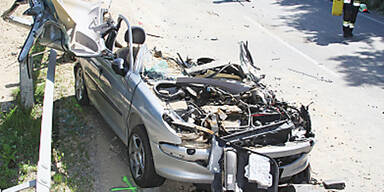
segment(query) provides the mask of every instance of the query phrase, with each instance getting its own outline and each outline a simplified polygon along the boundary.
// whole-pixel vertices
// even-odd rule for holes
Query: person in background
[[[358,12],[359,12],[360,4],[361,4],[360,0],[344,0],[343,11],[343,35],[346,39],[347,38],[353,37],[353,33],[352,33]]]

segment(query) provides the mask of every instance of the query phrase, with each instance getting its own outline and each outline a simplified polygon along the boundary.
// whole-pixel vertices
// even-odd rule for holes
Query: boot
[[[349,33],[350,37],[353,37],[353,33],[352,32],[354,28],[349,27],[351,28],[349,28]]]
[[[347,38],[353,37],[352,30],[351,28],[343,26],[343,35],[346,39]]]

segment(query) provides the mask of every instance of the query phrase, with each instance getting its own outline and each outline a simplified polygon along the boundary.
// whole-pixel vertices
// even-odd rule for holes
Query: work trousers
[[[344,0],[343,15],[343,28],[344,34],[352,34],[352,30],[354,29],[354,23],[355,23],[358,12],[360,5],[360,1],[358,0]]]

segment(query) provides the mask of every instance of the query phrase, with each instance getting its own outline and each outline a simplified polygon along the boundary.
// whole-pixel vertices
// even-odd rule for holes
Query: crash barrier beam
[[[21,4],[23,4],[22,2],[18,2],[16,1],[9,9],[4,12],[3,13],[1,16],[3,19],[9,22],[17,25],[22,27],[30,29],[33,23],[32,21],[20,17],[14,16],[12,16],[12,15]]]
[[[0,190],[0,192],[11,192],[20,191],[28,188],[35,187],[36,185],[36,180],[31,180],[33,181],[30,181],[20,184],[16,186],[14,186],[10,188],[4,190]]]
[[[15,16],[9,16],[4,20],[8,20],[10,23],[15,24],[18,26],[25,28],[30,29],[32,25],[32,21],[19,17]]]
[[[37,175],[37,179],[36,188],[37,192],[49,192],[51,184],[51,157],[52,125],[53,110],[54,82],[55,70],[56,62],[56,58],[57,54],[55,50],[51,49],[49,57],[48,69],[44,95],[42,120],[40,140],[40,146],[38,166]]]

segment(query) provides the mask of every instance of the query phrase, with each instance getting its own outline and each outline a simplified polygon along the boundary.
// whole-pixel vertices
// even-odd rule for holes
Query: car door
[[[86,58],[80,58],[80,62],[82,67],[83,67],[84,76],[89,98],[96,108],[99,109],[100,107],[100,102],[102,98],[101,98],[99,89],[100,79],[99,81],[100,72],[99,68],[100,68],[99,63],[95,62],[95,58],[90,58],[84,59]]]
[[[103,57],[98,57],[96,62],[100,63],[100,95],[104,98],[104,103],[102,111],[103,115],[115,132],[123,141],[127,141],[127,136],[126,125],[125,120],[129,111],[130,107],[130,102],[127,98],[130,90],[124,77],[114,72],[112,68],[112,61]]]

